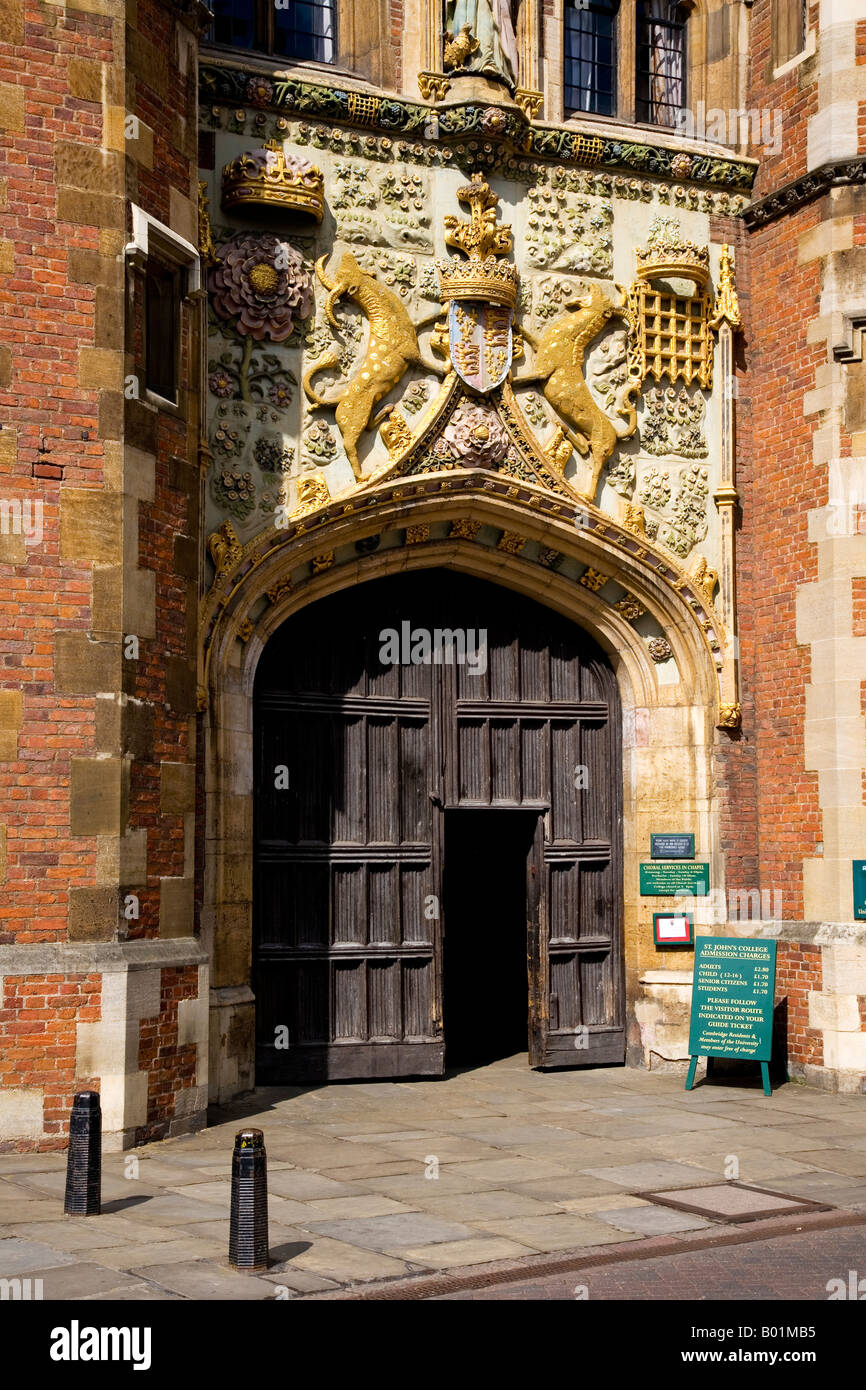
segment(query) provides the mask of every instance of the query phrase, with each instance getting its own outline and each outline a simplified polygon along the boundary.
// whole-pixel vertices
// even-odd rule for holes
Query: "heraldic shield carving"
[[[448,305],[448,338],[452,366],[457,375],[476,392],[487,393],[501,385],[510,371],[513,355],[513,317],[517,301],[518,275],[515,265],[500,259],[512,249],[511,228],[496,222],[498,198],[480,174],[473,174],[471,183],[457,190],[458,200],[470,208],[469,222],[450,215],[445,218],[446,243],[464,253],[465,259],[457,257],[437,262],[442,303]]]

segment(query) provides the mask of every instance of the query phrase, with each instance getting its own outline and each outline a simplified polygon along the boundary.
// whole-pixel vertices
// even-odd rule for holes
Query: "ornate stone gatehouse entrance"
[[[205,717],[207,825],[202,930],[211,958],[211,1095],[219,1099],[257,1081],[440,1073],[448,1057],[527,1046],[534,1067],[620,1061],[641,1051],[641,1031],[666,1015],[653,973],[660,964],[638,890],[638,866],[651,823],[697,823],[714,885],[723,881],[712,764],[715,728],[738,723],[729,573],[714,606],[718,575],[700,554],[687,570],[676,557],[685,542],[638,504],[611,502],[608,460],[636,425],[634,403],[647,363],[615,333],[604,338],[612,414],[604,413],[582,375],[584,355],[614,317],[643,324],[651,281],[639,279],[625,297],[617,284],[587,283],[548,328],[514,327],[519,281],[495,193],[478,172],[455,193],[469,218],[445,217],[445,242],[461,255],[438,263],[441,315],[423,345],[401,301],[346,250],[315,263],[329,323],[339,302],[354,301],[367,321],[363,368],[338,390],[320,383],[335,354],[317,358],[300,376],[311,410],[333,408],[354,482],[336,493],[323,472],[305,472],[265,529],[222,523],[209,537],[214,576],[201,613],[200,707]],[[707,253],[660,229],[639,274],[676,269],[705,285]],[[466,657],[484,630],[485,670],[473,675],[467,662],[412,660],[414,630],[462,634]],[[687,366],[711,379],[710,296],[703,291],[682,303],[701,321],[701,356],[691,335]],[[728,348],[734,306],[725,262],[714,323]],[[535,431],[538,398],[524,388],[538,382],[561,423]],[[493,881],[499,859],[508,865],[487,897],[475,890],[479,862]],[[409,368],[425,374],[424,388],[394,395]],[[730,554],[726,512],[720,550]]]

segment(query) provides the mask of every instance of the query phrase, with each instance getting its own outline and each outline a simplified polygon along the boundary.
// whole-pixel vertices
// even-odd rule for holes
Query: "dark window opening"
[[[639,121],[671,128],[678,126],[680,115],[686,106],[686,29],[688,14],[686,7],[671,0],[641,0],[637,7],[636,115]]]
[[[587,6],[567,0],[565,11],[565,47],[564,100],[567,114],[584,112],[610,116],[616,114],[616,30],[619,0],[592,0]]]
[[[220,0],[210,0],[215,19],[208,35],[211,41],[224,46],[254,49],[272,55],[331,64],[335,57],[335,0]]]
[[[182,271],[176,267],[171,267],[149,257],[145,277],[145,321],[146,389],[173,403],[177,402],[177,387],[181,289]]]

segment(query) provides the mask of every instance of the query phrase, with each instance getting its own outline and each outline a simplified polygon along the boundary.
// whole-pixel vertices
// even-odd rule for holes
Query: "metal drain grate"
[[[691,1214],[703,1216],[711,1220],[735,1223],[754,1221],[770,1217],[831,1210],[830,1206],[798,1197],[793,1197],[733,1181],[659,1192],[642,1192],[636,1195],[644,1200]]]

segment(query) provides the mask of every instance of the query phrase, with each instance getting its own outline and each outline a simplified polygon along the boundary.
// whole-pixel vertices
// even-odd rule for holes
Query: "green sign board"
[[[674,896],[678,894],[688,894],[694,896],[705,896],[709,890],[709,863],[662,862],[640,863],[640,896]]]
[[[695,848],[695,838],[693,833],[651,833],[651,856],[652,860],[663,859],[687,860],[694,858]]]
[[[866,860],[853,860],[853,903],[855,920],[866,920]]]
[[[768,1065],[771,1055],[777,942],[770,940],[700,937],[696,940],[689,1042],[691,1061],[686,1088],[691,1089],[698,1056],[754,1060],[761,1062],[765,1093],[770,1095]]]

